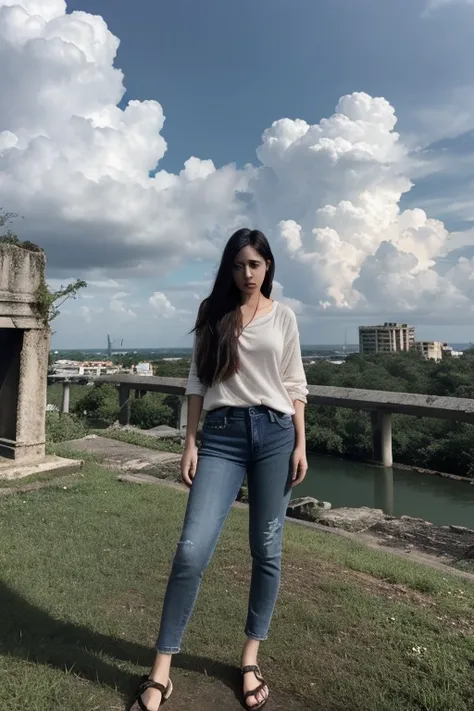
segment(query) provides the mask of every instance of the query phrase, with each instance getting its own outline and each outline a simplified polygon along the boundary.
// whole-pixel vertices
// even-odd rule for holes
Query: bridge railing
[[[371,416],[373,460],[387,467],[393,466],[392,445],[392,415],[396,413],[420,417],[426,417],[456,421],[474,424],[474,399],[435,396],[419,394],[381,391],[309,385],[308,405],[340,407],[369,412]],[[157,377],[149,377],[119,374],[103,376],[90,379],[97,383],[111,383],[117,385],[120,409],[119,422],[127,426],[130,422],[132,392],[138,397],[145,392],[155,392],[180,396],[183,400],[179,417],[178,427],[183,437],[186,429],[187,401],[185,397],[186,379]],[[83,376],[73,376],[65,378],[51,376],[50,382],[63,382],[63,392],[61,412],[69,412],[70,390],[71,383],[89,380]]]

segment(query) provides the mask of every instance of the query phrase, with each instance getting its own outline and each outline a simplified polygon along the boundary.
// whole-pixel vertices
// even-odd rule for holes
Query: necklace
[[[255,308],[254,312],[251,319],[250,320],[245,326],[243,326],[241,331],[240,334],[241,335],[246,328],[251,324],[255,317],[259,308],[260,300],[260,292],[259,294],[257,304]]]

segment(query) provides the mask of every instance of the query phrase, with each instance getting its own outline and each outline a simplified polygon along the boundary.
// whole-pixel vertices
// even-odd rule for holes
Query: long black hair
[[[268,299],[271,294],[275,269],[275,261],[268,241],[265,235],[258,230],[240,229],[231,236],[224,250],[213,288],[210,294],[201,304],[193,331],[196,335],[195,361],[199,378],[205,385],[211,386],[217,382],[225,380],[237,372],[239,368],[238,347],[238,338],[242,329],[241,294],[233,278],[234,263],[237,255],[244,247],[251,246],[261,255],[266,262],[270,262],[260,292]]]

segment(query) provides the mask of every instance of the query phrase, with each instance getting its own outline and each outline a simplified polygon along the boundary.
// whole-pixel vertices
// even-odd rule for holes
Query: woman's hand
[[[297,446],[294,450],[292,455],[291,462],[292,488],[293,487],[301,483],[304,479],[308,470],[308,466],[305,447]]]
[[[198,455],[198,450],[196,444],[190,443],[185,445],[185,448],[181,460],[181,476],[184,483],[188,488],[191,488],[195,474],[196,474]]]

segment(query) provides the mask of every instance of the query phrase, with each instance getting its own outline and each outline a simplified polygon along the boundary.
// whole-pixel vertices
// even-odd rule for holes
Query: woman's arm
[[[198,453],[196,444],[197,440],[197,430],[203,407],[203,402],[207,387],[199,380],[195,359],[195,344],[193,353],[186,391],[186,395],[188,399],[187,420],[186,431],[185,446],[181,461],[181,475],[184,483],[190,488],[196,473]]]
[[[302,482],[306,475],[308,468],[306,452],[305,417],[305,404],[302,400],[297,400],[293,403],[295,410],[295,414],[293,418],[295,429],[295,447],[292,456],[291,464],[292,484],[293,487]]]
[[[185,442],[185,446],[191,445],[192,446],[196,446],[198,426],[202,411],[203,405],[203,396],[195,394],[190,394],[188,397],[187,420]]]
[[[293,487],[298,484],[305,478],[308,466],[306,455],[305,410],[308,392],[306,376],[302,360],[299,334],[296,322],[296,318],[293,313],[290,334],[285,338],[283,362],[282,367],[283,383],[292,401],[295,412],[293,418],[295,429],[295,446],[292,458],[292,475]]]
[[[292,402],[300,401],[306,405],[308,392],[306,375],[303,364],[301,353],[300,339],[295,315],[292,311],[291,319],[284,338],[282,362],[281,368],[283,384]]]
[[[298,448],[300,446],[306,448],[305,417],[305,404],[302,400],[297,400],[292,403],[295,409],[295,414],[293,418],[295,429],[295,448]]]

